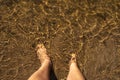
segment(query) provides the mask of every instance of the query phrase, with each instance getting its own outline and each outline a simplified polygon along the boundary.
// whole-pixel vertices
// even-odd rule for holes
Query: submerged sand
[[[54,64],[54,68],[56,76],[57,76],[58,80],[65,79],[67,75],[69,70],[68,65],[69,67],[70,54],[74,52],[78,54],[77,55],[78,65],[82,72],[86,78],[86,80],[120,80],[120,0],[0,0],[0,80],[27,80],[32,73],[39,68],[40,64],[38,59],[35,53],[35,46],[39,43],[44,43],[52,60]]]

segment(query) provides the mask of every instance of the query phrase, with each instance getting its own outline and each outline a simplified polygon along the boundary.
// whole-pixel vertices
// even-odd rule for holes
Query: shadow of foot
[[[50,80],[58,80],[55,74],[53,67],[53,64],[50,72]]]

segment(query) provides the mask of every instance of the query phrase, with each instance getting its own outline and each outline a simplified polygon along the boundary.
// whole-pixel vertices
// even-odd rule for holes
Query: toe
[[[71,57],[71,61],[69,62],[73,63],[71,62],[76,62],[76,54],[74,53],[72,53]]]
[[[77,56],[75,55],[77,54],[73,53],[71,54],[72,58],[75,58]]]
[[[45,48],[44,44],[41,44],[41,48]]]
[[[41,48],[45,48],[44,45],[45,44],[38,44],[36,47],[35,51],[36,49],[36,51]]]
[[[38,48],[42,48],[43,44],[38,44],[37,46]]]

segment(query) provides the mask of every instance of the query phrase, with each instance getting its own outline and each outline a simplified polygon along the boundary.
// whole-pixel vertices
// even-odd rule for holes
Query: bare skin
[[[50,71],[52,66],[50,58],[47,54],[47,51],[44,45],[42,44],[38,44],[37,47],[37,53],[39,60],[40,58],[41,67],[35,72],[34,72],[28,80],[50,80]],[[67,79],[68,80],[85,80],[82,74],[77,66],[76,60],[76,56],[77,55],[73,54],[70,61],[70,68],[69,73]]]
[[[34,73],[32,75],[28,80],[51,80],[49,79],[50,77],[50,73],[51,65],[51,61],[48,55],[47,54],[46,48],[45,48],[43,44],[39,44],[38,46],[37,44],[37,53],[39,60],[40,58],[41,67]]]
[[[77,65],[76,59],[76,55],[74,54],[72,54],[72,55],[69,68],[69,73],[67,77],[67,80],[85,80]]]

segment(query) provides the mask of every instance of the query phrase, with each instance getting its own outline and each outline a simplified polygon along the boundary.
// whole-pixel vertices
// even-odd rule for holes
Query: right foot
[[[70,66],[72,63],[76,63],[76,55],[77,54],[73,53],[71,55]]]
[[[47,62],[51,63],[50,57],[47,55],[47,51],[44,45],[42,44],[38,44],[36,48],[37,49],[37,53],[38,57],[40,60],[41,64],[45,63],[43,62]]]

